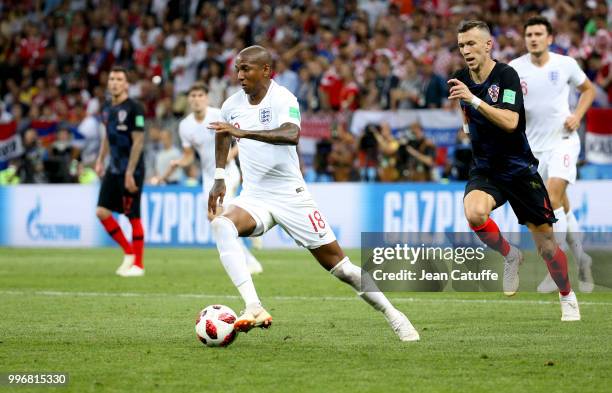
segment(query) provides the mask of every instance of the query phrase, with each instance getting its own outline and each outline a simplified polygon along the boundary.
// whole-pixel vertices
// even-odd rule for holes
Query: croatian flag
[[[21,155],[23,152],[23,148],[20,137],[16,132],[17,128],[17,124],[14,120],[10,122],[0,122],[0,171],[7,167],[10,160]]]

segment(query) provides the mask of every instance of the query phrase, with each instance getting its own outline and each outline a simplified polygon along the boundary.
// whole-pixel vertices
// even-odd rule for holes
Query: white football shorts
[[[561,139],[552,150],[541,152],[534,152],[535,157],[539,160],[538,171],[545,182],[550,178],[560,178],[565,180],[572,184],[576,181],[577,171],[577,162],[580,151],[580,140],[578,135],[574,132],[565,139]]]
[[[309,249],[314,249],[333,242],[336,238],[327,220],[320,211],[312,197],[306,190],[301,190],[294,195],[288,196],[280,196],[276,195],[263,197],[241,194],[225,205],[234,205],[246,211],[253,217],[257,224],[255,230],[250,236],[259,236],[268,231],[278,223],[294,240],[298,245]]]

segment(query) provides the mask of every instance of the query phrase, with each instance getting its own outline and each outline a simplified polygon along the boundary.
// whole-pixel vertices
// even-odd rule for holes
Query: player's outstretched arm
[[[158,184],[165,181],[175,172],[177,168],[185,168],[191,164],[194,160],[195,156],[193,149],[189,147],[183,147],[183,154],[180,159],[171,160],[167,169],[164,174],[159,177],[152,178],[152,184]]]
[[[451,85],[449,99],[459,99],[472,106],[485,116],[490,121],[503,130],[509,132],[514,132],[518,125],[519,119],[519,114],[511,110],[493,107],[480,99],[470,92],[469,88],[462,82],[457,79],[450,79],[447,84]]]
[[[276,145],[297,145],[299,141],[300,129],[296,124],[289,122],[283,123],[280,127],[269,130],[242,130],[235,127],[228,123],[218,122],[212,122],[209,126],[209,128],[213,129],[218,133],[216,134],[223,133],[229,134],[237,138],[243,138],[255,140]]]

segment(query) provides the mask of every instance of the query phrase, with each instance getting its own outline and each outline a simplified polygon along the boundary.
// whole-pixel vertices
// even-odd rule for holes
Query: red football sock
[[[489,217],[483,225],[476,227],[471,226],[472,230],[474,230],[478,236],[486,245],[495,250],[501,253],[504,257],[507,256],[510,250],[510,246],[509,244],[500,232],[500,231],[496,223]]]
[[[120,227],[117,222],[112,215],[104,219],[100,220],[105,229],[110,236],[120,245],[123,250],[125,254],[133,254],[132,246],[127,240],[124,235]]]
[[[558,245],[555,254],[549,259],[544,258],[551,276],[557,285],[559,289],[562,296],[565,296],[569,294],[571,290],[570,282],[568,277],[567,258],[565,254]]]
[[[133,218],[129,220],[132,227],[132,244],[135,256],[135,260],[134,265],[144,269],[143,260],[144,238],[144,233],[141,222],[141,218]]]

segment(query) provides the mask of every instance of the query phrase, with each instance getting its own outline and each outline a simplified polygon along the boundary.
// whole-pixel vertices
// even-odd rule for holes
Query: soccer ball
[[[195,329],[197,337],[203,344],[209,347],[228,346],[234,341],[236,334],[234,327],[234,323],[237,317],[234,311],[228,307],[223,305],[210,305],[202,310],[198,315],[196,320]]]

